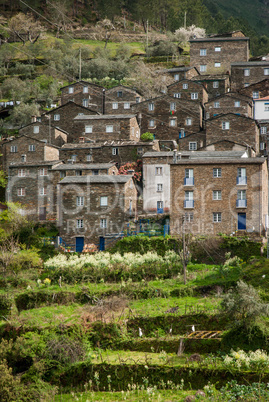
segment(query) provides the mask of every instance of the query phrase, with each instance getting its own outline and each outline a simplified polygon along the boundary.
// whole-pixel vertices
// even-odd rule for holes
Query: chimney
[[[85,143],[85,137],[79,137],[79,143]]]
[[[31,122],[33,123],[37,121],[37,119],[35,115],[34,115],[32,116],[31,117]]]
[[[173,151],[173,163],[176,163],[177,161],[177,151],[175,148]]]

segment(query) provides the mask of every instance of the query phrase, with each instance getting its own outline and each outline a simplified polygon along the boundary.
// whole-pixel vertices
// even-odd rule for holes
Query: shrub
[[[154,136],[153,134],[149,132],[146,132],[142,134],[140,138],[142,142],[143,141],[152,141],[154,140]]]

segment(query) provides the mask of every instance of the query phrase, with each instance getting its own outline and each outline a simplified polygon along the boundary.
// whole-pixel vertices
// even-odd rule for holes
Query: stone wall
[[[252,84],[257,83],[269,77],[269,62],[254,62],[242,63],[238,62],[231,65],[231,91],[238,91]]]
[[[169,85],[167,89],[167,94],[172,97],[179,98],[183,100],[188,100],[194,102],[199,102],[203,104],[208,101],[208,95],[206,90],[203,85],[194,81],[188,80],[180,80],[182,81],[178,81],[173,84]]]
[[[204,105],[205,117],[207,120],[220,114],[224,114],[231,113],[242,115],[246,117],[250,117],[253,118],[253,109],[249,101],[244,100],[240,95],[237,98],[235,93],[234,96],[226,95],[220,96],[213,99],[208,102]]]
[[[104,94],[105,89],[98,85],[86,82],[87,81],[81,81],[61,88],[61,104],[63,105],[69,101],[73,101],[79,105],[87,107],[92,110],[103,114]],[[73,93],[69,93],[71,88],[73,88]],[[88,92],[82,92],[86,90]]]

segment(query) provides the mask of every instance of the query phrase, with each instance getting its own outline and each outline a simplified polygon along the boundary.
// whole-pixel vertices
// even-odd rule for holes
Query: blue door
[[[246,230],[246,213],[238,213],[238,230]]]
[[[76,237],[76,252],[82,252],[84,245],[84,237]]]
[[[99,249],[100,251],[104,251],[105,249],[105,239],[104,237],[100,237],[99,240]]]

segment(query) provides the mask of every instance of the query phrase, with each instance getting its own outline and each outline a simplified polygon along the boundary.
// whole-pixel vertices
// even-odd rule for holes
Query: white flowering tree
[[[194,26],[196,25],[192,25],[186,28],[182,27],[176,30],[174,35],[176,40],[185,44],[186,43],[191,39],[196,38],[202,38],[206,36],[206,32],[205,29],[198,27]]]

